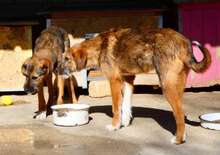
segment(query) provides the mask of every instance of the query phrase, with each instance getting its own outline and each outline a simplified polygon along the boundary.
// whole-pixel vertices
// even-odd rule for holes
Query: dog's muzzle
[[[32,89],[32,90],[25,86],[24,87],[24,91],[29,94],[35,95],[38,91],[37,89]]]
[[[70,70],[64,70],[61,74],[62,78],[66,79],[70,77],[70,75],[71,77],[73,72]]]
[[[71,75],[72,77],[73,71],[70,69],[64,69],[66,70],[62,69],[56,68],[56,72],[62,76],[62,78],[66,79],[70,77]]]

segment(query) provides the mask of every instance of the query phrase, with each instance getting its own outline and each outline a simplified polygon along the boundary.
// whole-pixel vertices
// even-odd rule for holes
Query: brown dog
[[[54,88],[52,80],[52,73],[55,73],[57,80],[57,89],[58,95],[57,104],[63,104],[64,86],[64,81],[60,75],[56,73],[55,69],[59,62],[61,61],[63,53],[70,47],[70,43],[67,32],[60,28],[56,27],[51,27],[44,30],[36,41],[34,51],[34,55],[26,60],[23,64],[21,70],[24,76],[26,76],[26,80],[24,86],[24,90],[28,93],[35,94],[38,92],[39,111],[37,115],[36,114],[36,119],[46,119],[46,111],[50,108],[53,103],[54,93]],[[72,103],[78,103],[75,94],[71,76],[68,80],[69,90]],[[48,88],[49,96],[47,106],[44,97],[43,90],[44,80],[46,81]]]
[[[111,90],[113,105],[113,119],[112,124],[107,126],[108,129],[113,130],[119,129],[122,126],[127,126],[130,124],[131,114],[131,98],[133,91],[133,82],[136,74],[142,73],[146,73],[153,69],[156,69],[160,82],[161,87],[164,94],[173,109],[173,113],[176,120],[177,129],[176,136],[170,142],[178,144],[184,141],[185,136],[184,132],[185,128],[184,113],[182,106],[182,101],[185,84],[188,71],[192,68],[196,73],[201,73],[206,71],[210,65],[211,61],[210,52],[197,42],[195,42],[202,52],[204,56],[203,60],[201,62],[197,62],[193,54],[191,43],[185,37],[171,29],[135,30],[137,29],[112,29],[103,33],[92,39],[86,40],[79,44],[75,45],[66,52],[65,52],[63,61],[58,68],[60,74],[67,77],[71,76],[74,71],[84,69],[99,68],[103,74],[109,81]]]

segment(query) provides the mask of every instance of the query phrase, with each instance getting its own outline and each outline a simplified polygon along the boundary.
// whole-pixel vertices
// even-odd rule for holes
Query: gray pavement
[[[179,145],[170,144],[169,140],[175,135],[175,123],[171,108],[162,94],[134,94],[133,99],[133,119],[132,124],[117,131],[109,131],[105,129],[105,125],[111,123],[112,116],[111,109],[111,97],[99,98],[91,98],[87,95],[79,95],[79,102],[91,105],[89,116],[90,118],[89,124],[75,127],[62,127],[54,125],[52,115],[49,115],[46,120],[38,121],[33,118],[34,114],[37,109],[37,96],[23,95],[11,95],[15,105],[5,106],[0,106],[0,155],[11,154],[56,154],[97,155],[110,154],[119,155],[123,154],[130,155],[161,154],[185,154],[220,155],[220,131],[216,131],[202,128],[199,123],[199,115],[206,113],[216,112],[220,112],[220,91],[214,91],[212,92],[185,92],[183,101],[186,118],[186,143]]]

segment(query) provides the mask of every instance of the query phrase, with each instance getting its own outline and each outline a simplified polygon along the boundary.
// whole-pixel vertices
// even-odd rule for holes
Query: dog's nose
[[[24,87],[24,91],[28,93],[29,91],[30,90],[26,87]]]

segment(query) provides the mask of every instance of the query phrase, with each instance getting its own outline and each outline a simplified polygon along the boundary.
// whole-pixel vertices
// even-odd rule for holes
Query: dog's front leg
[[[112,100],[113,108],[112,106],[113,113],[113,117],[112,124],[106,126],[107,129],[110,130],[116,130],[120,128],[121,126],[121,95],[122,97],[121,92],[122,80],[120,76],[116,78],[114,77],[115,78],[110,78],[109,81],[111,90]]]
[[[47,104],[46,108],[47,106],[47,110],[50,110],[51,105],[52,107],[54,96],[54,88],[52,80],[52,74],[51,76],[47,76],[45,79],[48,87],[48,93],[49,95]]]
[[[58,92],[57,90],[58,96],[57,101],[57,105],[62,104],[63,104],[64,90],[64,80],[61,75],[57,74],[57,86]]]
[[[41,120],[46,119],[46,102],[44,98],[44,93],[43,88],[44,80],[39,84],[38,97],[38,103],[39,101],[38,106],[38,108],[39,110],[36,116],[34,117],[38,120]]]
[[[124,83],[124,87],[123,91],[124,97],[123,95],[122,110],[122,126],[126,126],[130,125],[131,120],[132,116],[132,109],[131,111],[132,106],[131,103],[132,103],[131,99],[132,101],[133,88],[133,84],[135,77],[136,76],[124,76],[123,78],[125,82]]]
[[[70,98],[72,103],[78,103],[75,93],[73,81],[73,77],[69,77],[68,80],[68,89]]]

